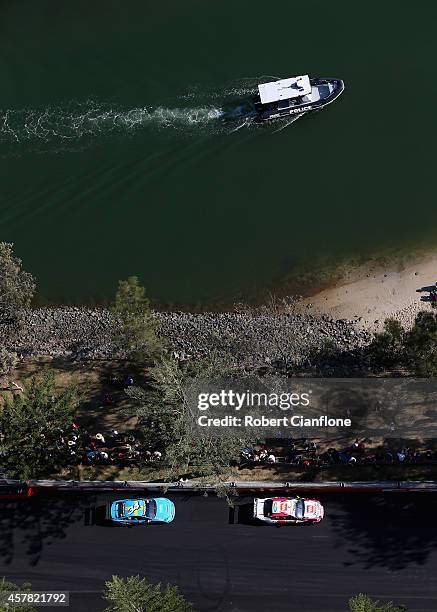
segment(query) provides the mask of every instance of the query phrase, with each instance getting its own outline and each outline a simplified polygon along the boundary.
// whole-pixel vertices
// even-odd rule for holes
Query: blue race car
[[[174,503],[166,498],[151,498],[149,499],[127,499],[115,501],[109,504],[109,516],[110,520],[118,524],[122,524],[130,526],[137,525],[150,524],[169,523],[173,521],[175,514],[175,507]]]

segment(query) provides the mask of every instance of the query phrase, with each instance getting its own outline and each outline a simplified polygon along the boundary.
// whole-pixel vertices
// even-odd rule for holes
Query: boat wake
[[[0,154],[20,155],[24,152],[56,152],[67,151],[71,152],[84,150],[93,144],[118,135],[124,137],[140,133],[146,128],[161,131],[172,131],[188,135],[203,133],[220,134],[232,133],[255,125],[255,114],[250,102],[251,95],[255,90],[256,86],[264,77],[237,80],[226,88],[208,91],[201,91],[192,87],[189,93],[179,96],[175,105],[126,109],[90,99],[85,102],[70,102],[66,104],[38,109],[27,108],[18,110],[0,110]]]
[[[38,143],[73,142],[78,143],[104,135],[124,133],[132,133],[141,128],[148,126],[159,128],[182,130],[192,127],[204,126],[220,118],[222,110],[214,106],[182,108],[146,107],[127,110],[99,103],[89,101],[83,104],[77,103],[42,109],[0,110],[0,144]]]

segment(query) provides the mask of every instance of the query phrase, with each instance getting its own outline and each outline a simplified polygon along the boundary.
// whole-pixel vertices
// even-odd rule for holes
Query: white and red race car
[[[297,524],[312,524],[320,522],[323,518],[324,514],[324,508],[319,501],[300,498],[285,498],[276,497],[272,498],[254,498],[254,517],[262,521],[272,524],[280,525]]]

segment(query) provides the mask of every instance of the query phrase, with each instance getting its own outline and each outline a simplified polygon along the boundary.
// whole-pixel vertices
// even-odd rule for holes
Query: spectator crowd
[[[418,445],[412,446],[387,444],[375,448],[368,440],[355,439],[352,444],[337,448],[333,446],[329,446],[325,443],[319,445],[316,441],[305,439],[294,440],[290,439],[281,445],[269,444],[259,444],[253,447],[247,447],[240,450],[240,464],[284,464],[299,467],[307,468],[311,467],[324,468],[337,465],[374,465],[379,466],[401,464],[431,464],[437,462],[437,449]]]

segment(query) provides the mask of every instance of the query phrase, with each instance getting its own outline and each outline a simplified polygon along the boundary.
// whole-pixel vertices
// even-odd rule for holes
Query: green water
[[[359,255],[374,250],[433,238],[437,220],[435,201],[436,81],[435,77],[437,3],[387,0],[352,4],[349,0],[296,2],[174,0],[117,2],[105,0],[1,0],[0,5],[0,240],[14,241],[18,253],[38,279],[40,294],[50,299],[74,301],[109,296],[119,278],[138,273],[154,300],[187,303],[245,295],[281,280],[304,263],[309,264],[327,256]],[[262,75],[288,76],[303,73],[344,78],[347,90],[337,103],[286,128],[243,126],[237,115],[224,123],[220,112],[234,108],[236,99],[247,94]]]

